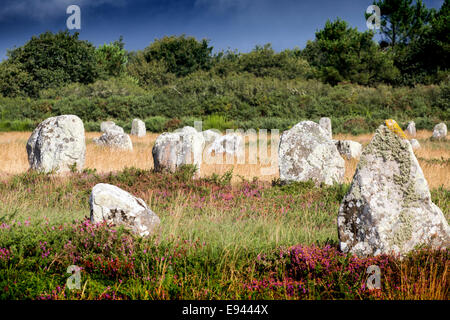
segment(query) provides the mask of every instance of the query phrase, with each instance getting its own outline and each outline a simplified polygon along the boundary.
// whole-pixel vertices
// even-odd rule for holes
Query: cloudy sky
[[[73,4],[81,7],[81,23],[80,38],[90,41],[96,45],[112,42],[123,35],[127,50],[143,49],[156,38],[168,35],[178,35],[185,34],[199,39],[208,38],[215,51],[230,49],[246,53],[258,44],[271,43],[276,50],[298,47],[303,48],[308,40],[314,39],[314,32],[323,27],[327,19],[333,20],[338,17],[347,21],[352,27],[356,27],[360,30],[367,30],[364,17],[365,10],[373,2],[364,0],[188,0],[0,0],[0,59],[5,58],[7,49],[22,45],[34,35],[47,31],[55,32],[66,29],[66,21],[69,16],[66,12],[68,6]],[[425,0],[427,7],[440,8],[444,0]]]

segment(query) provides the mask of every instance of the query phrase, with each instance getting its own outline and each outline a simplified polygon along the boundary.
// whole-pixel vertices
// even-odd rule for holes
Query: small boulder
[[[125,150],[133,150],[133,147],[131,139],[127,134],[114,131],[106,130],[108,131],[101,136],[93,139],[93,142],[98,145],[107,147],[120,149]]]
[[[211,145],[207,150],[207,154],[211,154],[213,151],[215,154],[219,154],[226,153],[232,155],[240,156],[245,153],[245,147],[243,138],[241,135],[234,133],[230,134],[227,134],[223,136],[218,137]]]
[[[114,133],[123,134],[124,132],[123,128],[117,125],[112,121],[104,121],[106,122],[102,122],[100,128],[101,128],[101,132],[105,133],[110,132]]]
[[[446,138],[447,132],[447,127],[445,123],[440,123],[435,126],[433,131],[432,138],[434,140],[442,140]]]
[[[419,245],[427,245],[438,248],[448,247],[450,243],[450,228],[441,210],[432,202],[427,182],[420,166],[414,154],[410,143],[393,132],[386,125],[381,125],[377,130],[369,145],[365,147],[355,173],[349,190],[342,201],[337,218],[338,232],[341,250],[346,253],[350,252],[362,257],[383,254],[396,253],[402,255],[412,250]]]
[[[153,211],[149,209],[147,205],[143,200],[132,195],[116,186],[109,184],[101,183],[94,186],[89,199],[90,209],[90,218],[92,223],[100,223],[105,221],[114,225],[123,225],[128,228],[133,232],[141,236],[146,236],[151,235],[160,224],[160,219]]]
[[[144,137],[146,134],[146,128],[145,124],[142,120],[138,119],[133,119],[132,124],[131,131],[130,135],[135,135],[139,137]]]
[[[348,140],[334,140],[336,146],[341,156],[348,159],[359,159],[362,151],[362,145],[359,143],[354,141]]]
[[[197,165],[197,175],[199,174],[201,167],[202,159],[202,155],[205,143],[205,140],[202,134],[191,127],[185,127],[181,130],[171,133],[166,132],[158,136],[153,147],[152,152],[154,163],[154,167],[156,171],[161,171],[166,170],[172,172],[176,171],[182,165]]]
[[[342,182],[344,177],[345,169],[345,161],[340,155],[335,145],[329,137],[329,133],[315,122],[309,121],[302,121],[289,130],[283,132],[280,139],[278,158],[280,177],[282,182],[314,180],[317,184],[323,182],[329,185]]]
[[[319,121],[319,125],[328,132],[328,135],[329,139],[332,139],[332,128],[331,119],[327,117],[322,117]]]
[[[413,121],[409,122],[406,129],[406,133],[411,137],[414,138],[416,135],[416,130],[415,123],[416,122]]]
[[[222,136],[221,132],[218,130],[214,129],[210,129],[208,130],[202,132],[202,133],[205,139],[205,143],[208,144],[212,143],[213,142],[218,138]]]
[[[74,165],[79,170],[84,168],[86,150],[84,125],[81,119],[74,115],[63,115],[49,118],[40,123],[32,133],[27,142],[26,148],[31,169],[46,172],[50,172],[54,170],[58,173],[70,171]]]
[[[419,149],[420,147],[420,142],[419,144],[418,140],[414,139],[411,139],[410,142],[411,145],[413,150]]]

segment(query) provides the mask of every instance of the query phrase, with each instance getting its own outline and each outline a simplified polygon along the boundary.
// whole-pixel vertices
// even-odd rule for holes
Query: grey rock
[[[317,183],[323,182],[329,185],[343,181],[345,170],[345,161],[340,155],[335,145],[329,137],[329,133],[316,123],[311,121],[302,121],[281,135],[279,147],[278,160],[280,175],[280,180],[284,182],[313,180]]]
[[[133,119],[132,124],[131,131],[130,135],[135,135],[139,137],[144,137],[146,134],[146,128],[145,124],[142,120],[138,119]]]
[[[334,140],[336,146],[341,156],[348,159],[359,159],[362,151],[362,145],[359,143],[354,141],[348,140]]]
[[[319,125],[328,132],[328,135],[329,139],[332,139],[332,128],[331,119],[327,117],[322,117],[319,121]]]
[[[202,155],[205,144],[205,140],[202,134],[191,127],[186,127],[181,130],[171,133],[163,133],[157,138],[153,147],[152,152],[154,163],[154,167],[156,171],[162,171],[164,170],[172,172],[176,171],[181,165],[196,165],[198,169],[197,172],[197,176],[200,172],[202,160]]]
[[[406,127],[406,132],[410,137],[414,138],[416,135],[416,130],[415,123],[416,122],[412,121],[410,123],[409,121],[407,128]]]
[[[419,245],[428,245],[432,247],[448,247],[450,239],[450,231],[449,226],[442,212],[432,201],[426,179],[409,143],[392,132],[382,124],[377,130],[369,145],[363,151],[349,191],[344,198],[340,207],[337,220],[339,241],[341,250],[346,253],[350,252],[360,256],[370,256],[388,253],[395,253],[403,255]]]
[[[207,154],[211,154],[213,152],[217,154],[227,153],[231,155],[235,155],[239,157],[245,153],[245,147],[243,138],[241,135],[234,133],[228,134],[221,136],[214,140],[214,141],[207,150]]]
[[[442,140],[446,138],[447,132],[447,127],[445,123],[440,123],[435,126],[433,131],[432,138],[434,140]]]
[[[419,144],[418,140],[414,139],[411,139],[410,142],[411,145],[413,150],[419,149],[420,147],[420,142]]]
[[[222,136],[221,132],[218,130],[214,129],[210,129],[208,130],[202,132],[202,133],[205,139],[205,143],[208,144],[212,143],[213,142],[218,138]]]
[[[67,172],[75,165],[77,170],[83,169],[85,161],[85,155],[86,151],[84,126],[82,120],[78,117],[74,115],[62,115],[49,118],[40,123],[32,133],[27,143],[26,147],[30,168],[36,170],[46,172],[54,171],[58,173]]]
[[[100,223],[105,221],[109,224],[118,225],[122,225],[129,229],[133,232],[141,236],[150,236],[160,224],[160,219],[153,211],[149,209],[147,205],[142,199],[136,197],[114,185],[101,183],[94,186],[89,199],[90,207],[90,218],[92,223]]]
[[[102,122],[100,128],[101,126],[101,132],[106,133],[111,132],[109,133],[114,133],[123,134],[124,132],[123,128],[117,125],[112,121],[104,121],[106,122]]]
[[[97,138],[94,138],[93,141],[96,145],[107,147],[125,150],[133,150],[133,147],[131,139],[128,134],[117,132],[119,131],[111,131],[108,129],[104,134]]]

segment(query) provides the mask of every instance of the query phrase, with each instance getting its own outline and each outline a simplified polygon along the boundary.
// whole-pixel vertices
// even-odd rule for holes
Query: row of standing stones
[[[362,146],[356,142],[347,140],[332,140],[331,120],[323,117],[318,124],[311,121],[302,121],[281,135],[278,147],[278,161],[280,180],[285,183],[311,180],[329,185],[343,182],[345,162],[342,156],[360,159],[350,187],[340,206],[337,219],[338,233],[341,250],[361,256],[370,256],[387,253],[405,254],[420,245],[428,245],[435,248],[447,248],[450,243],[450,228],[441,210],[432,202],[427,182],[413,151],[413,143],[397,134],[384,124],[379,126],[369,144],[362,151]],[[75,115],[63,115],[47,119],[38,125],[28,140],[27,149],[30,167],[35,170],[58,173],[72,170],[75,165],[78,170],[84,167],[86,149],[83,122]],[[156,171],[173,171],[185,164],[194,164],[200,169],[203,151],[219,153],[228,153],[238,156],[243,144],[243,138],[238,134],[223,135],[214,129],[200,132],[190,126],[174,132],[161,134],[156,140],[152,152]],[[140,236],[149,236],[159,227],[160,220],[144,201],[113,185],[101,183],[93,187],[90,198],[91,221],[95,223],[105,221],[114,225],[124,225]],[[112,147],[122,144],[131,144],[123,130],[112,122],[103,122],[101,128],[103,134],[95,143]],[[435,126],[432,139],[445,139],[448,128],[442,123]],[[141,136],[145,136],[145,124],[140,120],[134,119],[131,133]],[[415,133],[415,124],[410,122],[407,131],[412,137]]]

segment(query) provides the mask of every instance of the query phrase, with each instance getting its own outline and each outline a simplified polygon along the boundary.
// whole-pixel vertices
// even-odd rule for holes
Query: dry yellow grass
[[[87,154],[86,152],[86,168],[95,168],[101,173],[121,170],[126,167],[135,167],[145,169],[153,168],[152,148],[158,134],[148,134],[143,138],[131,137],[134,147],[133,151],[121,151],[100,147],[92,143],[92,139],[102,134],[89,132],[86,135]],[[450,189],[450,141],[436,142],[429,141],[432,132],[422,130],[417,133],[417,138],[422,147],[415,152],[427,180],[431,188],[442,186]],[[25,172],[29,168],[25,146],[31,132],[12,132],[10,133],[0,133],[0,175],[7,175]],[[213,173],[222,174],[233,168],[233,181],[240,181],[239,176],[249,179],[256,177],[264,181],[270,181],[278,176],[277,170],[272,174],[261,176],[260,158],[257,164],[248,164],[248,152],[246,152],[246,164],[202,164],[201,176],[209,176]],[[347,139],[357,141],[365,145],[370,142],[373,134],[366,134],[355,136],[344,134],[334,135],[334,139]],[[346,167],[345,182],[351,182],[358,160],[346,160]],[[268,161],[266,167],[270,166],[270,145],[268,151],[268,159],[261,159]],[[276,156],[273,166],[277,168]]]

